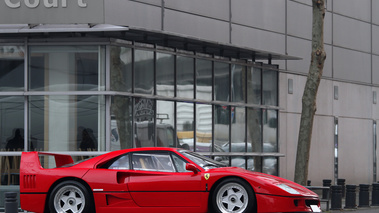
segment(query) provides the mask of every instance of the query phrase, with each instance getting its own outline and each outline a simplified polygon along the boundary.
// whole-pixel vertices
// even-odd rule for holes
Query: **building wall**
[[[374,181],[373,172],[374,153],[373,148],[374,132],[373,124],[379,117],[377,104],[373,104],[373,90],[378,94],[379,72],[376,68],[379,63],[379,43],[376,39],[379,34],[379,16],[375,11],[379,10],[379,2],[372,0],[328,0],[325,18],[324,34],[325,50],[327,54],[323,75],[318,94],[317,109],[314,126],[309,174],[309,178],[314,184],[321,185],[323,179],[334,179],[334,119],[338,119],[338,136],[339,178],[345,178],[347,183],[369,183]],[[274,0],[270,1],[258,0],[241,0],[237,1],[221,0],[196,1],[176,0],[158,0],[122,1],[117,3],[128,5],[134,13],[126,14],[124,20],[118,19],[115,23],[167,31],[219,42],[295,56],[302,57],[302,60],[272,62],[280,65],[281,72],[279,81],[280,95],[280,152],[287,155],[280,160],[280,175],[286,178],[292,179],[294,166],[301,108],[301,100],[310,62],[312,23],[312,8],[310,0]],[[293,94],[288,94],[288,79],[293,79]],[[112,19],[108,16],[115,5],[105,9],[106,21]],[[334,90],[338,86],[338,101],[334,97]]]

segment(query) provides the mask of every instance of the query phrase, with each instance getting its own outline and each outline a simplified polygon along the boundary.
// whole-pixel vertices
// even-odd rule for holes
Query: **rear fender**
[[[22,152],[21,158],[20,169],[20,188],[21,192],[25,190],[33,189],[35,187],[36,183],[36,175],[37,175],[43,170],[43,166],[42,168],[39,158],[39,155],[49,155],[54,156],[56,165],[56,167],[59,167],[70,163],[74,163],[72,157],[68,155],[54,154],[50,153],[34,152]]]

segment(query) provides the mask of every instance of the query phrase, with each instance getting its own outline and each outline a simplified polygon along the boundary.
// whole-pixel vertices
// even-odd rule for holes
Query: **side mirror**
[[[188,163],[186,165],[186,170],[194,172],[196,175],[198,172],[198,170],[195,165]]]

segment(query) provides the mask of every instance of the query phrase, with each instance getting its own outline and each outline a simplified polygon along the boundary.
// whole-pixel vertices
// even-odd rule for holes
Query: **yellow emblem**
[[[205,173],[207,174],[204,174],[204,177],[207,181],[210,177],[210,174],[209,173]]]

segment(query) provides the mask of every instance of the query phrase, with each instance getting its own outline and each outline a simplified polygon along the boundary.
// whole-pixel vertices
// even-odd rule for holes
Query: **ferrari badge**
[[[204,177],[207,181],[210,177],[210,174],[209,173],[205,173],[207,174],[204,174]]]

